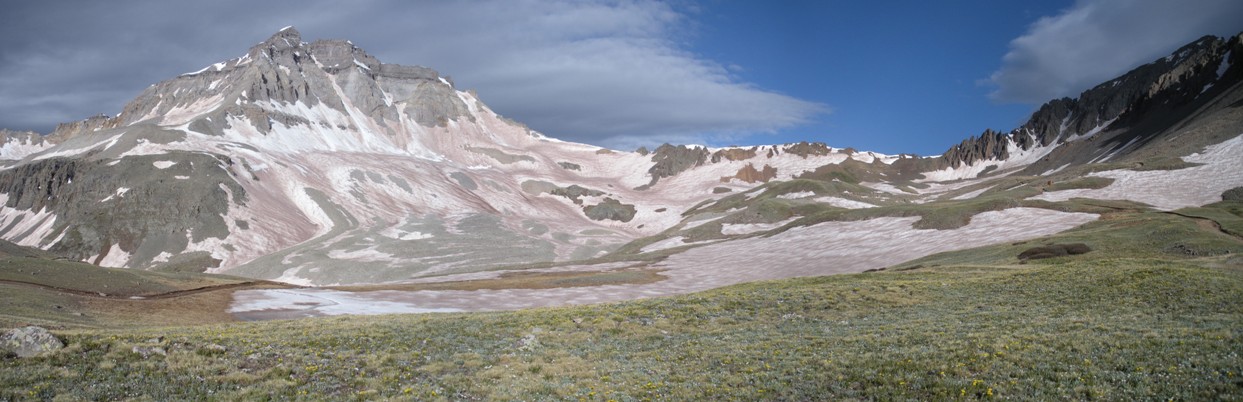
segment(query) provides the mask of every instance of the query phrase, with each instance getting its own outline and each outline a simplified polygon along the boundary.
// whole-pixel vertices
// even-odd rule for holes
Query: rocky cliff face
[[[676,225],[683,210],[717,196],[721,177],[747,173],[727,186],[739,190],[852,158],[877,159],[873,154],[850,155],[820,144],[794,145],[787,154],[781,146],[719,149],[666,145],[647,156],[552,140],[490,110],[472,91],[458,91],[450,80],[431,68],[385,64],[344,39],[303,42],[299,31],[287,27],[249,49],[241,56],[149,86],[116,117],[98,116],[61,126],[50,136],[7,134],[9,144],[26,144],[0,172],[0,237],[99,265],[155,269],[172,267],[316,284],[371,282],[521,263],[599,256],[633,239]]]
[[[133,156],[114,161],[54,157],[23,164],[0,172],[0,192],[4,201],[0,229],[0,235],[19,244],[41,247],[73,259],[98,264],[143,266],[167,262],[172,255],[169,250],[185,251],[190,243],[200,243],[209,238],[223,239],[229,235],[230,224],[235,228],[239,222],[225,222],[230,205],[246,203],[246,193],[226,169],[234,162],[213,155],[176,153],[167,155]],[[203,269],[217,266],[221,261],[204,258],[198,268]]]
[[[1025,150],[1059,144],[1078,136],[1086,136],[1108,130],[1124,129],[1133,126],[1157,107],[1166,112],[1196,104],[1197,100],[1211,98],[1237,84],[1243,77],[1243,68],[1238,67],[1243,59],[1243,36],[1224,38],[1207,36],[1182,47],[1170,55],[1141,66],[1119,77],[1086,90],[1076,98],[1062,98],[1045,103],[1021,126],[1006,134],[988,130],[978,137],[972,137],[949,149],[942,155],[939,167],[957,167],[987,160],[1003,160],[1008,158],[1011,150]]]
[[[457,91],[452,81],[427,67],[384,64],[346,40],[305,41],[290,27],[250,48],[244,55],[150,86],[115,117],[100,116],[62,125],[52,135],[0,132],[0,238],[95,264],[150,269],[192,269],[309,284],[377,282],[494,268],[503,265],[596,257],[617,249],[633,239],[660,233],[679,224],[685,212],[722,198],[751,199],[748,192],[763,183],[804,178],[851,191],[847,199],[871,201],[909,198],[921,173],[947,180],[980,174],[986,169],[941,172],[935,168],[1002,160],[1021,168],[1044,156],[1085,144],[1099,148],[1128,140],[1113,134],[1097,142],[1075,140],[1107,120],[1116,125],[1157,125],[1137,116],[1192,108],[1239,85],[1238,39],[1201,41],[1146,74],[1109,84],[1076,100],[1053,101],[1027,125],[1007,134],[987,130],[934,159],[883,155],[810,143],[712,149],[695,146],[664,145],[651,152],[620,152],[550,139],[489,109],[472,91]],[[811,202],[806,191],[795,191],[779,202]]]
[[[19,160],[30,154],[41,151],[54,145],[54,142],[48,138],[31,131],[25,131],[21,132],[4,129],[0,129],[0,161],[9,160]]]

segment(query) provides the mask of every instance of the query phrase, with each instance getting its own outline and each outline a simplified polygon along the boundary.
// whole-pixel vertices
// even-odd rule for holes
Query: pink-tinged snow
[[[872,163],[879,160],[881,163],[890,164],[901,158],[897,156],[887,155],[868,151],[866,152],[856,152],[851,155],[850,158],[851,159],[865,163]]]
[[[186,124],[192,121],[194,118],[212,111],[221,106],[224,96],[223,94],[218,94],[213,96],[201,98],[185,105],[178,105],[167,112],[163,114],[160,124],[166,126],[174,126]]]
[[[287,290],[249,290],[236,292],[230,311],[240,317],[250,319],[271,319],[333,314],[369,314],[371,302],[387,307],[400,306],[411,311],[446,309],[469,311],[505,310],[549,306],[599,303],[688,293],[751,281],[860,272],[892,265],[930,254],[992,244],[1024,240],[1060,232],[1097,219],[1097,215],[1028,208],[1015,208],[977,214],[966,227],[949,230],[921,230],[910,227],[919,217],[885,218],[851,222],[829,222],[789,230],[770,237],[747,238],[717,243],[688,250],[648,266],[668,278],[657,283],[568,288],[461,291],[380,291],[349,294],[349,303],[297,304],[324,291],[313,289]],[[570,269],[603,271],[617,268],[616,264],[597,266],[576,266]]]
[[[863,182],[859,184],[872,189],[881,192],[893,194],[910,194],[888,183],[870,182]]]
[[[985,187],[980,189],[969,192],[952,198],[954,200],[963,200],[975,198],[992,187]]]
[[[15,160],[22,159],[29,155],[43,151],[54,145],[46,141],[39,143],[35,143],[31,138],[23,138],[21,139],[11,139],[0,145],[0,159]]]
[[[1169,171],[1158,170],[1148,171],[1116,170],[1097,172],[1090,175],[1115,179],[1110,185],[1099,189],[1073,189],[1044,193],[1030,198],[1049,201],[1064,201],[1073,198],[1087,198],[1117,200],[1131,200],[1145,203],[1162,210],[1170,210],[1207,204],[1221,200],[1221,194],[1226,190],[1243,185],[1243,134],[1223,142],[1207,147],[1203,152],[1183,157],[1183,161],[1204,164],[1199,166]]]
[[[0,228],[9,228],[4,238],[19,245],[41,248],[49,247],[60,239],[64,232],[60,233],[58,237],[49,241],[47,237],[52,236],[57,216],[45,208],[38,211],[19,210],[5,206],[9,198],[9,194],[0,194]]]
[[[112,244],[107,254],[98,264],[99,266],[120,268],[125,266],[128,262],[131,255],[120,248],[119,244]]]
[[[96,138],[95,142],[79,147],[70,147],[66,144],[61,144],[51,147],[32,155],[32,159],[39,160],[50,158],[77,155],[86,153],[92,150],[103,150],[116,144],[120,138],[120,134],[112,137],[104,137]]]
[[[735,224],[722,224],[721,234],[728,235],[741,235],[767,231],[779,228],[796,220],[801,217],[796,216],[782,221],[769,223]]]
[[[378,300],[372,297],[362,297],[356,293],[323,289],[299,289],[297,290],[275,290],[265,294],[266,298],[246,300],[246,293],[235,294],[235,302],[244,301],[244,305],[234,307],[236,313],[257,312],[268,310],[292,310],[286,313],[297,316],[297,312],[303,311],[310,315],[368,315],[449,312],[462,311],[454,308],[423,308],[399,301]]]
[[[1051,144],[1047,146],[1035,146],[1028,150],[1024,150],[1008,140],[1007,147],[1009,158],[1002,160],[991,159],[977,162],[971,165],[963,164],[956,168],[950,167],[940,170],[921,173],[926,177],[915,182],[931,182],[948,181],[974,178],[990,166],[995,166],[998,172],[1028,165],[1039,160],[1054,150],[1059,144]]]
[[[848,209],[859,209],[876,207],[876,205],[858,201],[838,197],[828,196],[814,198],[814,201],[831,205],[831,206]]]
[[[777,198],[782,199],[790,199],[790,200],[806,198],[811,197],[815,195],[815,193],[811,191],[803,191],[799,192],[789,193],[778,195]]]
[[[1061,166],[1041,173],[1041,176],[1046,176],[1054,174],[1061,171],[1070,166],[1070,162]]]
[[[684,241],[685,240],[684,236],[675,236],[652,243],[645,246],[639,251],[642,253],[648,253],[683,246],[689,244]]]
[[[331,242],[346,234],[324,239],[336,226],[327,211],[307,194],[307,188],[325,193],[330,204],[348,214],[353,226],[381,230],[394,229],[408,217],[437,216],[449,226],[462,217],[480,213],[500,216],[504,227],[523,234],[522,222],[530,220],[549,226],[549,233],[579,233],[587,229],[605,229],[614,235],[596,239],[612,246],[643,236],[659,233],[681,222],[683,209],[718,196],[712,189],[722,186],[743,192],[760,183],[720,182],[746,166],[777,168],[777,179],[788,179],[821,166],[847,160],[893,162],[897,157],[864,152],[850,154],[834,149],[827,155],[802,157],[784,152],[769,158],[764,152],[747,160],[704,164],[660,181],[647,191],[634,190],[650,182],[651,157],[629,152],[601,153],[602,148],[554,140],[503,119],[468,92],[456,92],[475,118],[451,120],[443,127],[423,127],[404,111],[407,101],[382,92],[385,103],[396,111],[397,119],[377,121],[358,108],[336,78],[329,81],[345,108],[337,111],[321,101],[312,106],[302,103],[258,102],[256,106],[271,112],[304,117],[310,124],[287,125],[275,120],[266,134],[251,125],[249,119],[230,116],[221,136],[189,131],[190,123],[218,109],[225,98],[220,94],[185,102],[156,117],[164,128],[187,132],[185,140],[164,144],[141,142],[123,155],[156,155],[174,151],[229,153],[229,158],[246,162],[227,167],[247,193],[246,205],[230,205],[224,219],[231,235],[191,243],[184,252],[206,251],[223,263],[211,272],[225,272],[257,258],[312,241]],[[636,216],[628,222],[589,220],[579,205],[550,194],[531,195],[522,191],[521,183],[530,180],[549,182],[559,186],[577,185],[608,193],[608,197],[636,206]],[[86,147],[49,149],[38,158],[80,154],[92,149],[117,145],[123,129]],[[558,259],[569,259],[584,238],[568,242],[552,239]],[[510,155],[533,158],[508,164],[470,148],[491,148]],[[449,175],[461,173],[479,185],[475,190],[462,187]],[[388,182],[354,180],[355,171],[374,172]],[[423,234],[392,232],[394,241],[415,241]],[[218,71],[247,62],[246,56],[210,67]],[[338,257],[379,259],[383,256],[345,253]],[[558,161],[581,165],[577,171],[560,168]],[[413,191],[402,188],[391,180],[394,176],[407,182]],[[601,202],[604,196],[583,198],[585,206]],[[156,161],[155,168],[168,168],[172,161]],[[171,93],[161,102],[175,102],[178,92]],[[249,222],[249,230],[237,228],[237,221]],[[103,201],[124,195],[122,191]]]
[[[386,237],[399,240],[408,241],[425,239],[434,237],[432,236],[434,235],[422,233],[417,231],[407,231],[401,230],[395,227],[391,227],[379,232],[379,234]]]

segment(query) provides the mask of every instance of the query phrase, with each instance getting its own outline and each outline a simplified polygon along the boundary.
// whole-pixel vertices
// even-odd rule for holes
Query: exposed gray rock
[[[80,261],[95,256],[93,263],[99,263],[113,245],[132,255],[129,266],[145,266],[162,252],[177,253],[185,249],[189,241],[199,242],[209,237],[225,239],[229,234],[224,218],[230,204],[243,204],[247,194],[228,170],[235,164],[227,157],[197,153],[174,153],[167,155],[130,156],[117,161],[59,158],[50,158],[20,165],[0,172],[0,192],[8,195],[6,206],[14,209],[36,211],[47,209],[58,217],[50,235],[36,243],[41,246],[63,234],[49,250]],[[11,233],[11,226],[0,228],[0,234],[11,241],[21,241],[31,233]],[[183,162],[164,169],[154,168],[153,163],[160,160],[177,160]]]
[[[1077,255],[1086,253],[1091,251],[1090,247],[1082,243],[1071,243],[1069,244],[1054,244],[1043,246],[1033,247],[1022,252],[1017,256],[1021,260],[1027,260],[1051,258],[1070,255]]]
[[[675,146],[666,143],[657,148],[652,155],[652,160],[655,164],[648,171],[652,179],[648,186],[655,185],[660,178],[671,177],[696,166],[702,166],[707,160],[710,152],[706,149],[699,147],[688,147],[684,145]]]
[[[723,160],[737,161],[749,159],[755,157],[758,147],[754,147],[750,148],[730,148],[718,150],[711,155],[711,163],[717,163]]]
[[[583,209],[586,215],[593,220],[614,220],[624,222],[629,222],[634,216],[636,212],[635,206],[631,204],[624,204],[612,198],[606,198],[600,204],[584,207]]]
[[[799,143],[793,144],[785,148],[784,152],[798,155],[805,158],[811,156],[827,155],[832,151],[826,144],[819,142],[808,143],[804,141]]]
[[[980,161],[992,159],[1005,159],[1009,157],[1008,148],[1010,141],[1007,135],[987,128],[979,137],[973,136],[963,141],[958,145],[949,149],[943,154],[942,158],[949,162],[949,166],[956,167],[964,164],[970,165]]]
[[[972,137],[951,148],[942,155],[936,168],[955,167],[991,158],[1007,159],[1009,144],[1025,150],[1036,146],[1062,143],[1072,136],[1087,133],[1113,120],[1106,130],[1136,127],[1153,116],[1167,116],[1192,113],[1198,106],[1197,100],[1206,99],[1227,90],[1243,79],[1243,70],[1237,66],[1243,61],[1243,44],[1240,36],[1225,38],[1207,36],[1184,46],[1170,55],[1141,66],[1119,77],[1086,90],[1077,97],[1052,100],[1041,106],[1026,123],[1006,134],[989,130],[977,137]],[[1149,128],[1117,141],[1128,142],[1161,133],[1160,127]],[[1226,65],[1230,67],[1218,77],[1218,67]],[[1117,146],[1122,144],[1109,143],[1098,146]],[[1164,125],[1174,124],[1178,119],[1174,119]]]
[[[581,171],[581,166],[578,164],[573,163],[569,162],[558,162],[558,165],[564,169],[569,170]]]
[[[605,193],[601,191],[587,188],[576,185],[571,185],[567,187],[559,187],[548,191],[549,194],[566,197],[575,203],[581,205],[582,201],[579,197],[588,196],[598,196],[605,195]]]
[[[449,176],[459,183],[462,187],[472,191],[477,189],[478,187],[477,183],[464,173],[460,172],[452,172]]]
[[[58,143],[81,134],[107,128],[115,128],[118,124],[118,120],[104,115],[96,115],[80,121],[58,124],[52,133],[48,135],[48,139],[54,143]]]
[[[1243,201],[1243,187],[1237,187],[1223,192],[1221,196],[1224,201]]]
[[[501,163],[506,164],[511,164],[523,161],[530,162],[535,162],[534,158],[528,155],[519,155],[511,154],[495,148],[481,147],[467,146],[466,150],[477,153],[483,154],[491,157]]]
[[[34,357],[53,352],[65,347],[63,342],[44,328],[35,326],[27,326],[27,327],[11,329],[0,335],[0,349],[23,358]]]

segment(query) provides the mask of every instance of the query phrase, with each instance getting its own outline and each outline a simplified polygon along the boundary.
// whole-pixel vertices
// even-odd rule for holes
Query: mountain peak
[[[299,47],[303,44],[300,33],[297,29],[292,26],[288,26],[278,31],[272,35],[266,40],[257,44],[251,48],[252,57],[256,52],[265,52],[270,55],[280,53],[287,50]]]
[[[277,42],[285,42],[286,45],[296,46],[297,44],[301,44],[302,40],[302,32],[298,32],[296,28],[291,25],[282,28],[266,40],[264,44],[277,44]]]

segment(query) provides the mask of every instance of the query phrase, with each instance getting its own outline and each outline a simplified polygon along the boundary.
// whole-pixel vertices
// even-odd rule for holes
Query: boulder
[[[1054,244],[1030,248],[1017,255],[1020,260],[1028,260],[1059,257],[1062,256],[1083,254],[1091,251],[1090,247],[1082,243],[1073,243],[1069,244]]]
[[[9,330],[0,335],[0,350],[13,353],[22,358],[34,357],[61,349],[65,346],[62,341],[42,327],[31,326]]]
[[[1223,201],[1243,201],[1243,187],[1236,187],[1222,193],[1221,197]]]

